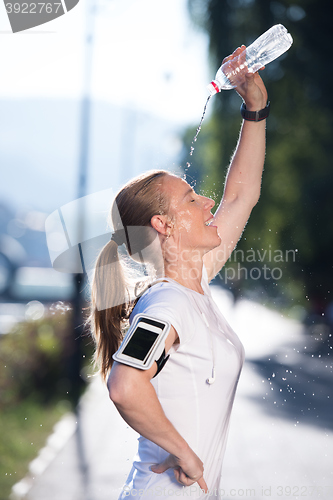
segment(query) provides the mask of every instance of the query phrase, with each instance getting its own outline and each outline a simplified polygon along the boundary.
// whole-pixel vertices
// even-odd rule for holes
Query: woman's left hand
[[[233,74],[234,68],[242,66],[246,60],[246,47],[243,45],[237,48],[232,54],[224,59],[222,63],[223,65],[227,62],[227,70],[229,79],[236,87],[235,89],[245,102],[247,110],[252,111],[262,110],[267,104],[267,91],[263,82],[258,73],[249,73],[245,64],[241,71]]]
[[[172,468],[177,482],[185,486],[190,486],[196,482],[202,491],[208,492],[208,488],[203,475],[204,470],[203,463],[195,453],[188,446],[188,452],[185,458],[176,457],[175,455],[169,454],[165,460],[158,464],[151,465],[151,470],[155,473],[159,474],[164,472],[168,469]]]

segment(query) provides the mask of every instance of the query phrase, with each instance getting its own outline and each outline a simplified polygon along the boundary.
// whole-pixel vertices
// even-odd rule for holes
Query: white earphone
[[[212,377],[206,379],[206,382],[210,385],[212,385],[215,381],[215,367],[213,367],[212,372]]]
[[[215,360],[214,351],[212,335],[211,335],[210,329],[209,332],[211,343],[212,356],[213,360],[212,376],[206,379],[206,383],[210,385],[212,385],[215,381]],[[205,323],[209,330],[209,323],[204,313],[202,311],[201,313],[202,315]]]

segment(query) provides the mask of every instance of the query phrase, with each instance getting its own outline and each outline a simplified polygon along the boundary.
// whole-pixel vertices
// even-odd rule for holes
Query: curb
[[[26,477],[13,485],[11,493],[9,497],[10,500],[23,500],[30,490],[33,485],[36,478],[42,474],[76,431],[77,423],[75,414],[71,412],[65,414],[54,426],[52,434],[47,438],[46,445],[39,452],[36,458],[31,461],[29,465],[29,471]]]

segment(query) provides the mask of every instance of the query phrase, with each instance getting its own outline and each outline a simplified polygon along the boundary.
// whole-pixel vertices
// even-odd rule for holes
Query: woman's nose
[[[210,210],[214,207],[215,203],[215,201],[207,197],[204,197],[204,205],[205,209],[209,209]]]

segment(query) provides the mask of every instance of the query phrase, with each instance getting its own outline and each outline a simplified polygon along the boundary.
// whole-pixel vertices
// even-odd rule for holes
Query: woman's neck
[[[180,259],[176,262],[165,262],[165,276],[170,278],[184,286],[188,288],[201,294],[204,294],[201,284],[202,276],[202,269],[203,263],[201,259],[199,261],[187,260],[185,261]]]

